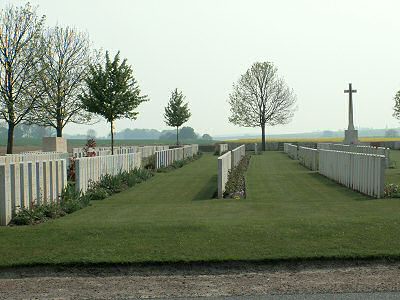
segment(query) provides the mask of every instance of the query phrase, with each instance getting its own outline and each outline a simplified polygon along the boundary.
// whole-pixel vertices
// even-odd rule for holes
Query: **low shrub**
[[[45,204],[38,207],[39,211],[40,209],[45,219],[53,219],[64,216],[67,214],[62,207],[62,206],[57,203],[48,203],[50,204]]]
[[[183,160],[178,160],[172,163],[170,166],[157,169],[157,172],[162,173],[166,173],[173,170],[181,168],[185,165],[198,159],[202,156],[202,153],[199,152],[199,153],[195,155],[192,157],[187,158]]]
[[[173,169],[177,169],[182,168],[185,164],[185,160],[176,160],[178,161],[174,161],[171,166]]]
[[[103,189],[107,191],[110,195],[113,194],[118,193],[125,189],[122,182],[120,174],[119,174],[115,176],[108,174],[101,176],[100,181],[95,183],[90,184],[90,189]]]
[[[74,184],[69,183],[66,187],[62,192],[60,198],[60,204],[63,210],[68,214],[72,213],[80,209],[89,205],[89,200],[82,195],[81,192],[77,191]]]
[[[384,193],[385,197],[390,198],[400,198],[400,185],[396,184],[387,184],[384,189]]]
[[[156,167],[156,155],[155,154],[148,157],[143,159],[143,165],[145,169],[149,169],[154,170]]]
[[[94,200],[102,200],[112,195],[120,192],[126,189],[151,178],[154,174],[151,170],[145,169],[135,169],[128,172],[126,171],[120,173],[114,176],[108,174],[102,176],[98,182],[91,182],[88,189],[85,194],[85,197],[89,198],[89,201]]]
[[[62,192],[60,198],[59,202],[49,203],[45,203],[34,205],[29,208],[25,208],[18,210],[15,214],[12,219],[11,224],[16,225],[31,225],[41,223],[46,221],[52,219],[58,218],[74,212],[80,209],[89,205],[89,201],[86,197],[81,195],[81,193],[76,191],[74,184],[69,183]]]
[[[15,225],[31,225],[41,223],[46,221],[46,220],[58,218],[64,216],[69,213],[76,210],[69,209],[71,202],[67,202],[66,206],[61,203],[55,202],[57,203],[44,203],[30,206],[32,208],[22,208],[16,212],[13,218],[11,223]]]
[[[154,172],[150,170],[144,169],[136,169],[132,171],[132,175],[138,180],[137,183],[139,183],[143,181],[145,181],[149,179],[154,176]]]
[[[12,224],[17,225],[32,225],[41,222],[45,219],[45,217],[42,210],[33,208],[34,209],[27,209],[23,208],[18,211],[14,216],[12,220]]]
[[[85,194],[85,197],[89,200],[87,201],[98,200],[102,200],[110,196],[111,195],[105,188],[101,187],[96,187],[92,188],[89,188]]]
[[[226,184],[225,189],[224,198],[232,198],[236,199],[245,198],[246,187],[245,184],[245,173],[247,170],[251,155],[245,155],[236,167],[232,168],[228,175],[228,180]]]
[[[69,182],[61,194],[58,202],[47,204],[32,205],[30,209],[21,209],[16,212],[11,222],[12,225],[31,225],[44,222],[49,219],[54,219],[72,213],[89,205],[91,200],[102,200],[114,194],[147,180],[155,175],[151,170],[143,169],[135,169],[129,172],[122,172],[116,176],[108,175],[102,176],[99,182],[92,182],[84,195],[75,189],[75,184]]]

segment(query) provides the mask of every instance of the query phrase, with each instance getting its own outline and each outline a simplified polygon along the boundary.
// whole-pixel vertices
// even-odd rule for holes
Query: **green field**
[[[390,158],[392,165],[395,168],[387,169],[386,172],[386,182],[387,184],[392,183],[400,184],[400,151],[395,150],[391,150],[390,153]]]
[[[200,159],[173,172],[158,174],[153,178],[133,188],[102,201],[94,202],[92,206],[62,218],[34,226],[0,228],[0,266],[43,264],[118,263],[202,261],[302,259],[323,258],[370,258],[381,257],[400,258],[400,200],[394,199],[375,200],[344,188],[317,174],[309,171],[280,152],[268,152],[263,155],[252,156],[247,174],[248,199],[239,200],[221,200],[211,199],[216,189],[217,160],[215,156],[205,155]],[[399,169],[388,170],[390,180],[399,182]],[[400,158],[399,152],[395,152],[392,157]]]

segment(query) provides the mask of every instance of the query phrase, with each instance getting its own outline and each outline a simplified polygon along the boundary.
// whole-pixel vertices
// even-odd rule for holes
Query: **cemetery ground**
[[[46,265],[100,265],[154,263],[247,261],[256,262],[297,261],[317,259],[368,259],[381,258],[398,260],[400,253],[399,217],[400,199],[373,199],[350,190],[306,169],[280,152],[268,152],[252,157],[246,176],[247,182],[247,198],[239,200],[227,199],[222,200],[212,199],[216,190],[217,170],[216,156],[208,154],[180,169],[167,173],[160,173],[151,179],[128,190],[101,201],[93,201],[91,206],[64,217],[34,226],[0,227],[0,267]],[[388,170],[387,182],[400,183],[400,151],[392,151],[393,158],[398,162],[397,169]]]

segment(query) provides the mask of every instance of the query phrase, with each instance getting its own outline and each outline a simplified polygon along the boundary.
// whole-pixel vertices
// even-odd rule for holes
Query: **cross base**
[[[355,144],[359,144],[358,135],[358,130],[345,130],[345,137],[344,144],[349,145]]]

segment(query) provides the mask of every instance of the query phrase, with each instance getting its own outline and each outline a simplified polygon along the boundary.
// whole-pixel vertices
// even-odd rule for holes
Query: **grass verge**
[[[381,258],[400,259],[399,213],[400,201],[392,199],[375,200],[344,188],[325,178],[300,166],[297,161],[290,160],[284,153],[268,152],[262,155],[252,156],[246,176],[248,198],[239,200],[224,199],[220,200],[210,199],[216,190],[217,158],[208,154],[181,169],[165,174],[161,173],[131,190],[127,190],[102,201],[94,201],[92,206],[65,217],[34,226],[0,228],[0,266],[37,265],[138,264],[238,261],[266,261],[330,259],[366,259]]]

